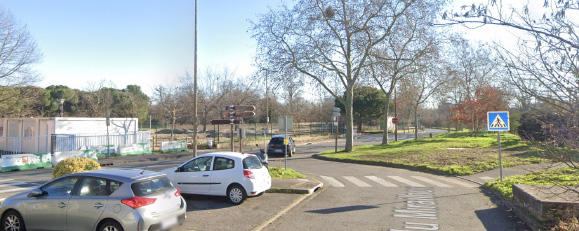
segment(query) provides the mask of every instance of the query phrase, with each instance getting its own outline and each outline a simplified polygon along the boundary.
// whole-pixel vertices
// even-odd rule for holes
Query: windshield
[[[244,169],[258,169],[262,168],[262,166],[261,162],[257,156],[252,156],[245,158],[243,161],[243,165]]]
[[[282,138],[273,138],[270,140],[270,144],[283,144],[284,139]]]

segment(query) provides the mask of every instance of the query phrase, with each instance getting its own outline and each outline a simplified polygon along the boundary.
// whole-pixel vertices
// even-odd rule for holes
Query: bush
[[[100,164],[95,160],[91,158],[83,157],[72,157],[59,162],[53,169],[52,175],[54,179],[55,178],[68,174],[80,172],[100,169]]]

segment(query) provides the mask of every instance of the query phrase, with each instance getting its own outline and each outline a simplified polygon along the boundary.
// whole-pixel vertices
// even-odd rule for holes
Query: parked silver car
[[[5,199],[0,208],[0,214],[1,222],[0,231],[43,230],[100,231],[147,230],[165,230],[183,223],[186,217],[186,202],[182,197],[179,189],[174,187],[165,174],[143,170],[108,170],[95,171],[71,174],[58,178],[28,192],[24,192]]]

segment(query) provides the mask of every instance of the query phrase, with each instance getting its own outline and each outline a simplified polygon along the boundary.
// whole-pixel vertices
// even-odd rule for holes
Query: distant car
[[[142,231],[149,230],[165,230],[183,223],[186,217],[186,203],[179,191],[164,174],[143,170],[98,170],[89,172],[71,174],[58,178],[30,191],[17,194],[4,200],[0,208],[1,223],[0,230],[11,231],[34,230],[86,230],[109,231],[136,230]]]
[[[207,153],[191,159],[177,167],[161,171],[166,174],[172,182],[180,188],[184,194],[192,194],[222,196],[226,196],[229,201],[234,204],[241,204],[247,197],[260,195],[271,187],[271,177],[268,170],[257,156],[252,154],[245,154],[233,152],[220,152],[216,153]]]
[[[296,147],[294,139],[289,135],[274,135],[270,140],[268,145],[267,154],[270,155],[278,155],[285,156],[285,153],[287,149],[287,153],[288,157],[292,157],[296,150]],[[288,144],[284,146],[284,139],[288,139]]]

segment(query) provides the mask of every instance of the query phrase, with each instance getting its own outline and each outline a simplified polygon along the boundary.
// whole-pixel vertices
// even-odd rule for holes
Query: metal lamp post
[[[63,104],[65,100],[62,98],[60,100],[60,117],[63,117],[63,112],[64,108],[63,110]]]

